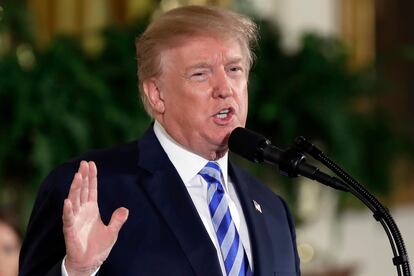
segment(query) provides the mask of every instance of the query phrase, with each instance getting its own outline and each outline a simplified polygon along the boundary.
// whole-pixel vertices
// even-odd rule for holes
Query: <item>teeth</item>
[[[223,119],[227,117],[229,112],[231,111],[228,109],[224,109],[220,111],[216,116],[221,119]]]

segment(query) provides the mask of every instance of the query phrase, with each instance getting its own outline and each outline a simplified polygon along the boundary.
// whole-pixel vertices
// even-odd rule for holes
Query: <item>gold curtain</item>
[[[163,6],[172,7],[191,4],[208,4],[226,6],[230,6],[232,0],[84,0],[27,0],[28,6],[32,14],[37,47],[43,48],[47,45],[52,37],[57,34],[62,34],[74,36],[78,36],[83,39],[86,48],[94,48],[99,47],[99,39],[96,32],[109,24],[123,25],[132,22],[137,18],[154,10],[159,6]]]
[[[342,37],[351,49],[351,54],[350,67],[356,69],[361,67],[372,61],[375,57],[375,0],[340,0],[341,27]]]

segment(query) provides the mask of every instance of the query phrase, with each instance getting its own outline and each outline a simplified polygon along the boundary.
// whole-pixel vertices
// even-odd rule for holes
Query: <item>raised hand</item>
[[[115,210],[108,225],[103,224],[101,219],[97,202],[97,169],[94,162],[81,161],[78,172],[74,176],[70,189],[68,197],[64,202],[63,215],[63,230],[66,247],[66,255],[65,266],[69,276],[85,275],[89,275],[93,272],[105,261],[117,239],[119,231],[128,218],[128,209],[122,207]]]

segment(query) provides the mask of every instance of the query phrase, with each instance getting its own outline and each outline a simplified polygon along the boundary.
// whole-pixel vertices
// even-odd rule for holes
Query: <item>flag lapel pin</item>
[[[256,211],[262,213],[261,205],[259,203],[254,200],[253,199],[253,203]]]

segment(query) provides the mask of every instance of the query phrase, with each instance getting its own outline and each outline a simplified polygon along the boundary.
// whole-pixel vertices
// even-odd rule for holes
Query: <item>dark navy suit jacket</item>
[[[64,164],[54,170],[45,180],[41,187],[33,209],[21,253],[19,275],[25,276],[48,275],[61,276],[60,266],[65,254],[65,246],[62,231],[62,214],[63,202],[66,197],[74,174],[81,160],[95,161],[98,169],[98,202],[102,219],[105,223],[109,222],[111,215],[115,209],[122,206],[129,209],[129,218],[121,230],[117,241],[107,259],[100,268],[99,275],[147,275],[154,276],[177,275],[181,276],[194,275],[211,276],[222,275],[215,247],[212,242],[180,177],[159,143],[151,127],[140,140],[110,149],[91,152]],[[266,276],[271,275],[289,276],[300,275],[293,222],[285,202],[250,175],[229,162],[229,174],[234,184],[245,216],[249,232],[254,263],[254,274]],[[258,212],[254,207],[253,200],[261,205],[262,213]]]

